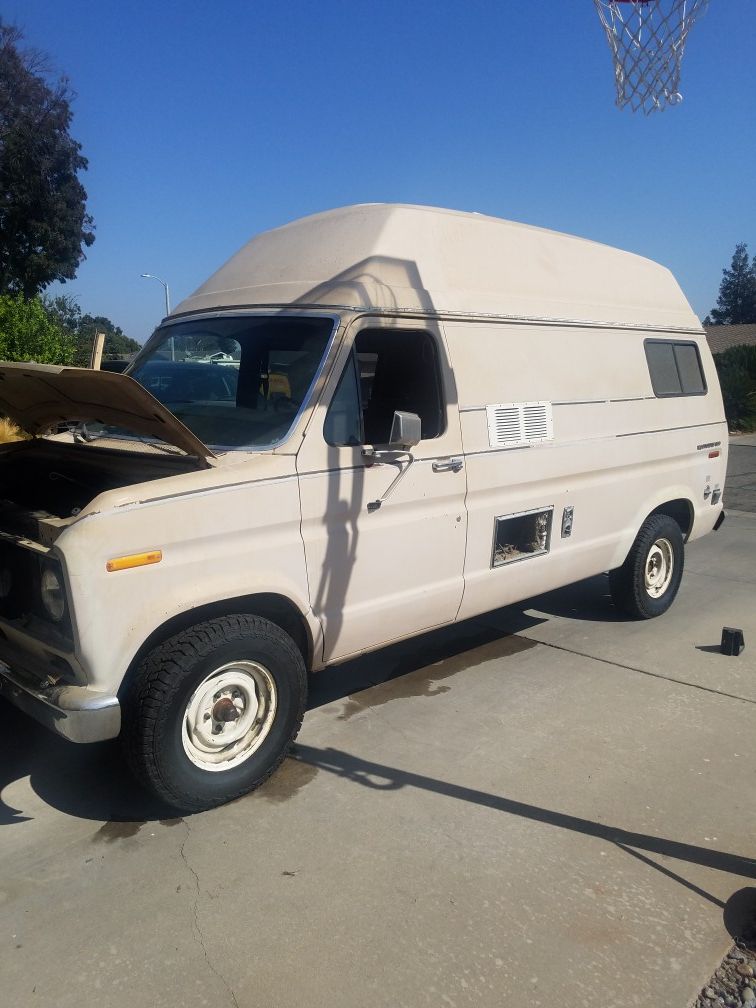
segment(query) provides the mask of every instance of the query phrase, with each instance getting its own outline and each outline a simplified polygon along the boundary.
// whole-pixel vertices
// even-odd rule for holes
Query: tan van
[[[674,600],[683,570],[683,544],[720,526],[728,442],[721,395],[702,329],[670,272],[648,260],[577,238],[473,214],[409,206],[365,205],[315,215],[256,237],[162,322],[127,374],[17,364],[0,367],[0,411],[37,437],[1,449],[0,467],[0,694],[60,734],[80,743],[120,736],[138,778],[179,810],[197,810],[223,802],[259,785],[281,762],[301,723],[306,701],[306,672],[608,570],[616,605],[635,618],[660,616]]]

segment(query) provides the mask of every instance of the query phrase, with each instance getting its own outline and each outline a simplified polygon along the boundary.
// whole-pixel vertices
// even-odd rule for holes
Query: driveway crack
[[[190,824],[185,820],[186,835],[180,847],[180,854],[181,858],[194,881],[195,893],[192,910],[193,916],[193,935],[200,946],[205,960],[209,969],[215,974],[227,990],[234,1008],[239,1008],[239,1004],[233,988],[226,978],[216,967],[212,962],[206,946],[203,932],[199,920],[199,904],[201,893],[199,876],[187,858],[185,848],[191,833]]]
[[[697,683],[651,671],[587,653],[576,649],[534,638],[527,638],[549,648],[589,659],[618,668],[702,691],[721,697],[751,704],[756,704],[756,700],[751,698],[717,689]],[[518,635],[525,637],[524,633]]]

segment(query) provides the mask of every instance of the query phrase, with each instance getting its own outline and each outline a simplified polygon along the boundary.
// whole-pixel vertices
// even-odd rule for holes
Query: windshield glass
[[[170,325],[158,330],[147,345],[145,354],[129,373],[209,447],[215,450],[270,447],[286,437],[321,366],[334,325],[332,318],[236,316],[191,320]]]

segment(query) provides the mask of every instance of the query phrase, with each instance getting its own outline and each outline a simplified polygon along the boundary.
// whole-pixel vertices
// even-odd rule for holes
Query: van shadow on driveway
[[[614,622],[618,619],[609,599],[605,577],[593,579],[499,611],[508,632],[475,619],[423,635],[317,674],[311,683],[310,710],[343,698],[349,701],[340,717],[346,719],[368,705],[411,696],[433,696],[450,689],[443,680],[483,662],[514,655],[539,644],[516,635],[545,621],[525,613],[532,606],[542,613],[590,619],[597,622]],[[741,889],[725,903],[648,855],[658,855],[756,880],[756,859],[631,831],[369,761],[334,748],[322,749],[296,742],[291,756],[274,778],[252,797],[284,802],[321,772],[333,774],[353,784],[380,790],[420,789],[447,799],[467,802],[535,822],[604,840],[722,909],[726,928],[735,937],[756,914],[756,887]],[[174,810],[150,798],[134,782],[123,764],[117,742],[78,747],[54,736],[0,698],[0,795],[14,782],[29,776],[32,789],[45,803],[71,816],[105,823],[100,832],[105,840],[135,834],[143,824],[160,820],[168,826],[178,821]],[[0,826],[23,823],[29,816],[9,805],[0,800]],[[372,686],[382,687],[365,699],[360,692]]]
[[[310,677],[309,710],[341,699],[352,698],[342,717],[346,719],[364,706],[358,694],[377,684],[394,684],[384,693],[385,700],[420,695],[430,696],[449,690],[440,681],[488,660],[503,657],[538,645],[517,635],[546,621],[525,613],[534,604],[543,614],[608,623],[623,621],[611,603],[606,576],[599,576],[495,612],[499,626],[481,618],[447,626],[330,668]],[[3,801],[3,791],[15,781],[29,777],[33,791],[50,806],[75,817],[113,823],[140,823],[175,818],[175,811],[147,795],[132,778],[122,760],[117,742],[77,746],[58,738],[15,709],[0,696],[0,826],[23,822],[28,816]],[[418,677],[416,673],[425,668],[428,676]]]
[[[119,744],[115,741],[83,745],[72,744],[43,728],[0,696],[0,826],[22,822],[29,817],[8,805],[3,792],[15,781],[29,777],[33,791],[50,806],[78,818],[110,822],[139,823],[176,818],[176,811],[151,797],[133,780],[122,759]],[[506,631],[469,621],[426,634],[311,676],[308,709],[354,696],[379,683],[393,683],[391,698],[444,692],[450,688],[436,683],[486,660],[526,649],[537,645]],[[523,629],[541,622],[515,612],[518,628]],[[425,668],[428,676],[411,675]]]

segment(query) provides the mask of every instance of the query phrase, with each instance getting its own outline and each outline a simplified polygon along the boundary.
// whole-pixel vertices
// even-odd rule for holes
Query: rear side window
[[[650,375],[654,392],[657,397],[664,397],[690,395],[702,395],[707,391],[698,349],[695,343],[678,341],[646,340],[644,344]]]

